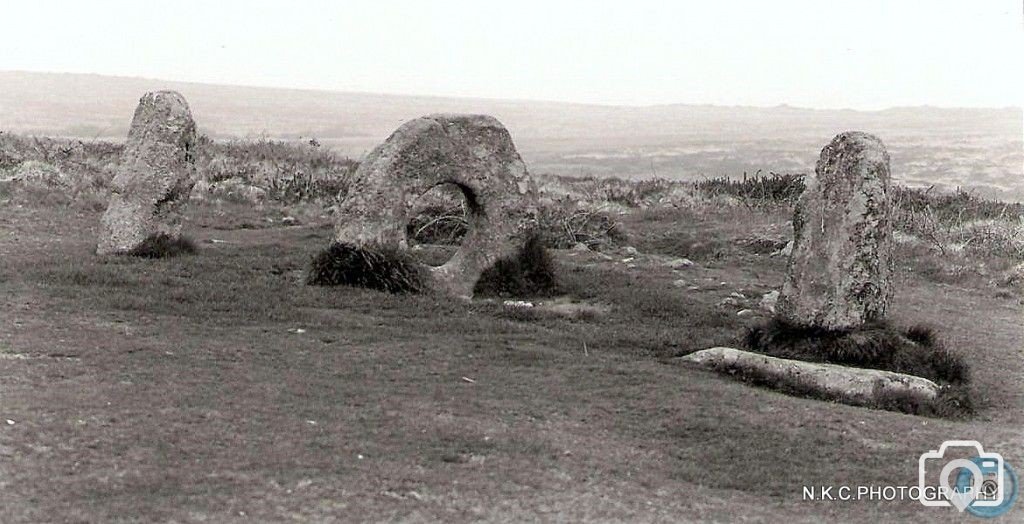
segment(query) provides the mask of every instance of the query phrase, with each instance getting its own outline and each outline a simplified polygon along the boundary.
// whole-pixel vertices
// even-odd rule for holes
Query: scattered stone
[[[760,307],[764,310],[770,313],[775,313],[777,301],[779,300],[780,292],[776,290],[774,290],[764,294],[760,302]]]
[[[629,263],[634,261],[634,258],[632,257],[628,257],[621,260],[622,263]]]
[[[719,307],[735,307],[740,305],[740,302],[734,297],[727,297],[718,303]]]
[[[737,316],[742,317],[750,317],[755,315],[754,311],[750,309],[743,309],[737,312]]]
[[[571,250],[575,252],[588,252],[592,250],[586,245],[586,244],[582,242],[579,242],[575,244]]]
[[[771,254],[770,256],[782,256],[789,257],[792,253],[794,242],[790,239],[783,248]]]
[[[833,329],[847,329],[884,316],[892,295],[892,230],[889,194],[889,156],[882,142],[874,136],[858,132],[847,132],[836,136],[822,151],[816,166],[816,176],[811,178],[797,204],[793,219],[794,239],[785,282],[777,306],[778,315],[798,325],[810,325]]]
[[[746,299],[746,297],[744,294],[737,292],[733,292],[728,296],[742,300]]]
[[[180,208],[186,202],[194,184],[196,129],[189,107],[181,95],[172,91],[158,91],[145,94],[136,109],[118,171],[111,185],[112,195],[107,209],[101,220],[101,232],[97,248],[97,254],[126,254],[141,246],[150,236],[165,235],[175,240],[180,236]]]
[[[503,305],[507,307],[520,308],[532,308],[535,306],[532,302],[519,300],[507,300],[503,302]]]
[[[383,143],[370,152],[355,174],[347,198],[340,204],[337,216],[335,241],[355,248],[379,251],[404,250],[408,247],[406,232],[416,198],[438,185],[451,184],[459,188],[466,199],[469,229],[458,251],[442,266],[429,269],[430,287],[453,296],[469,297],[481,273],[500,259],[512,256],[522,248],[535,229],[537,220],[537,189],[508,132],[499,121],[490,116],[438,114],[414,119],[401,126]]]
[[[635,247],[629,246],[626,247],[622,249],[626,254],[630,256],[634,256],[638,255],[638,251]]]
[[[689,284],[686,280],[682,279],[678,279],[674,281],[673,282],[673,286],[679,288],[685,287]]]
[[[670,260],[667,264],[671,269],[676,270],[688,268],[693,266],[694,264],[692,261],[686,258],[677,258]]]
[[[813,389],[826,396],[846,403],[861,404],[881,399],[883,395],[914,395],[924,399],[934,399],[940,388],[930,380],[915,376],[879,370],[866,369],[777,358],[727,347],[715,347],[682,356],[679,360],[693,363],[719,371],[731,374],[738,372],[755,374],[761,378],[770,378],[783,382],[787,385]]]

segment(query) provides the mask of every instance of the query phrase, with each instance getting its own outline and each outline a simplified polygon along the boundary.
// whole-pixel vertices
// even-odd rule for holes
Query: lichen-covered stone
[[[469,228],[460,248],[447,263],[429,271],[430,285],[437,290],[458,296],[469,297],[481,273],[498,260],[512,255],[525,244],[536,223],[537,207],[537,189],[514,145],[508,132],[499,121],[490,116],[438,114],[415,119],[404,124],[366,157],[355,174],[346,198],[339,207],[335,241],[362,249],[382,250],[407,249],[406,229],[417,199],[432,188],[442,184],[453,184],[461,190],[467,201]]]
[[[751,375],[785,386],[811,390],[824,398],[833,398],[847,403],[860,404],[881,401],[892,396],[911,396],[926,400],[934,399],[939,391],[938,385],[925,378],[882,370],[857,368],[832,364],[816,363],[774,357],[727,347],[716,347],[681,356],[680,361],[689,362],[730,374]]]
[[[810,179],[797,204],[793,219],[794,237],[786,279],[777,307],[779,316],[793,323],[835,329],[852,328],[884,316],[892,295],[892,225],[891,220],[889,155],[879,139],[866,133],[846,132],[835,137],[822,151],[816,166],[816,176]]]
[[[195,124],[186,101],[180,94],[172,91],[158,91],[145,94],[136,109],[118,171],[112,183],[112,195],[107,209],[102,218],[101,233],[97,248],[97,254],[129,254],[149,237],[161,234],[176,239],[180,234],[180,222],[179,209],[187,200],[195,180],[194,161],[196,134]]]

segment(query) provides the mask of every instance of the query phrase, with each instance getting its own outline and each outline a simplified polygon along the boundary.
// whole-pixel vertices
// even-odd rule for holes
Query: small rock
[[[728,297],[719,302],[719,307],[738,306],[740,302],[736,298],[732,297]]]
[[[673,281],[672,285],[675,287],[680,288],[687,286],[688,282],[687,281],[682,279],[678,279],[678,280]]]
[[[675,270],[688,268],[693,266],[694,262],[686,258],[676,258],[669,261],[667,264],[670,268]]]
[[[741,293],[737,292],[733,292],[728,296],[733,297],[742,300],[747,298]]]
[[[783,256],[787,257],[791,255],[794,243],[791,239],[782,249],[781,249],[771,254],[771,256]]]
[[[764,310],[771,313],[775,313],[775,308],[780,295],[780,292],[777,290],[773,290],[763,295],[763,296],[760,302],[760,307]]]
[[[577,242],[571,249],[572,251],[579,252],[588,252],[592,250],[586,245],[586,244],[582,242]]]
[[[749,309],[743,309],[737,312],[737,316],[742,317],[749,317],[754,315],[755,313],[753,310]]]
[[[629,257],[621,260],[622,263],[629,263],[633,261],[634,259],[633,257]]]
[[[628,255],[632,256],[636,256],[638,254],[638,250],[635,248],[631,246],[626,246],[623,251]]]
[[[531,308],[535,306],[532,302],[517,300],[507,300],[503,302],[503,305],[507,307],[526,308]]]
[[[291,224],[296,222],[295,218],[291,216],[286,216],[281,219],[281,222],[287,224]]]

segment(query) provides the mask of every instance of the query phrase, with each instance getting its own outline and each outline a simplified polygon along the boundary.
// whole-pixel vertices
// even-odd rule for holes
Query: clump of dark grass
[[[559,291],[556,276],[555,264],[538,236],[534,235],[529,238],[518,252],[510,257],[498,260],[493,266],[484,271],[474,288],[474,296],[482,296],[520,297],[527,296],[538,297],[556,295]]]
[[[855,329],[832,330],[819,327],[799,325],[777,318],[762,325],[748,328],[745,338],[746,346],[753,351],[777,357],[891,371],[924,377],[941,384],[965,384],[969,382],[969,365],[957,354],[944,347],[930,328],[918,325],[902,331],[885,322],[874,322]]]
[[[307,285],[328,286],[341,285],[374,289],[394,293],[404,293],[419,292],[424,289],[424,281],[421,266],[407,257],[404,253],[396,250],[375,250],[357,247],[342,243],[334,243],[326,249],[314,256],[310,264],[306,279]]]
[[[195,242],[189,238],[184,236],[172,236],[165,233],[156,233],[146,238],[139,246],[128,252],[128,255],[143,258],[168,258],[181,255],[194,254],[197,250]]]

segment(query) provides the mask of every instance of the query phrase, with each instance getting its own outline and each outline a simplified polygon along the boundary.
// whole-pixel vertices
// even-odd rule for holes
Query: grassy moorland
[[[773,254],[789,237],[789,190],[719,180],[700,185],[545,179],[545,237],[556,263],[559,294],[527,309],[505,306],[502,297],[461,302],[428,295],[395,295],[355,288],[303,286],[306,266],[330,242],[331,205],[352,165],[311,145],[272,155],[267,144],[218,146],[191,205],[186,226],[198,252],[166,259],[100,259],[92,252],[117,146],[90,143],[40,158],[33,144],[18,142],[1,159],[0,207],[0,521],[11,522],[65,521],[632,520],[798,522],[961,521],[952,510],[928,509],[915,502],[813,502],[800,500],[804,485],[914,485],[919,455],[950,438],[976,438],[1020,469],[1024,463],[1024,332],[1021,328],[1021,209],[971,197],[900,190],[899,276],[892,321],[901,326],[927,324],[971,364],[974,414],[954,419],[924,417],[785,396],[674,362],[672,357],[718,344],[743,344],[744,329],[766,319],[757,302],[782,282],[785,259]],[[424,242],[450,237],[451,228],[416,228]],[[303,194],[273,187],[317,187]],[[1021,518],[1020,504],[1003,522]],[[585,242],[592,250],[566,249]]]

